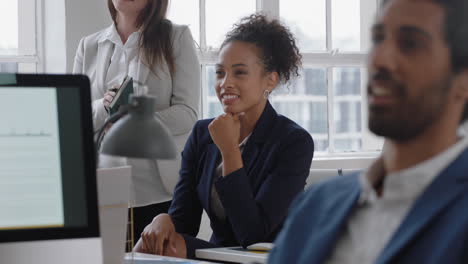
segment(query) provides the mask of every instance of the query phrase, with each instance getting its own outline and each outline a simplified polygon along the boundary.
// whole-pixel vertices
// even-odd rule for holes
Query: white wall
[[[66,48],[65,23],[65,4],[64,0],[44,0],[42,3],[42,16],[43,48],[44,72],[55,73],[60,73],[65,72],[66,64]]]
[[[104,28],[111,24],[111,18],[107,6],[107,0],[66,0],[66,16],[67,26],[66,30],[67,38],[67,71],[71,72],[76,49],[81,38]]]
[[[50,73],[63,73],[72,71],[74,57],[79,40],[84,36],[88,35],[106,27],[112,22],[107,7],[107,0],[43,0],[43,24],[42,24],[44,35],[44,71]]]

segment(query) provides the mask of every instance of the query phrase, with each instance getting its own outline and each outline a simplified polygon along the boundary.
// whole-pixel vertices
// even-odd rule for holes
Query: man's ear
[[[267,74],[267,88],[270,93],[271,93],[274,88],[278,85],[279,81],[279,74],[275,71],[274,71]]]
[[[464,101],[468,103],[468,69],[463,69],[462,71],[457,74],[455,79],[454,82],[455,94],[457,99],[459,98]]]

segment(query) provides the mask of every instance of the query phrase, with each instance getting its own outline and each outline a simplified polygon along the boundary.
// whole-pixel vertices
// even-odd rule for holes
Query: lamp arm
[[[95,135],[99,133],[110,123],[116,122],[118,120],[124,115],[128,113],[129,106],[127,105],[122,105],[117,112],[110,116],[106,119],[104,125],[103,125],[98,129],[94,131],[94,133]]]
[[[104,137],[105,132],[104,134],[106,128],[109,124],[114,123],[127,114],[128,114],[129,110],[131,106],[129,105],[122,105],[117,112],[112,115],[108,118],[106,120],[104,124],[97,130],[96,129],[95,135],[96,133],[98,134],[96,138],[96,152],[98,156],[100,146]]]

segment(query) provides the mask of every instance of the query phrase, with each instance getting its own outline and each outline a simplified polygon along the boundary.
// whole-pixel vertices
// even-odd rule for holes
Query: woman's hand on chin
[[[238,148],[240,135],[240,117],[245,113],[226,113],[222,114],[214,119],[208,126],[209,132],[213,141],[221,152],[229,152]]]

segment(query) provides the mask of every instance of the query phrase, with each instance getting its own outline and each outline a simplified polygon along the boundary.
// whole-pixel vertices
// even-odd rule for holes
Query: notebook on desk
[[[209,264],[214,262],[199,261],[195,260],[193,260],[176,258],[163,256],[155,255],[140,253],[132,252],[134,253],[127,253],[125,256],[125,264]]]
[[[196,262],[191,262],[187,260],[176,260],[152,259],[135,259],[133,260],[127,260],[126,259],[125,264],[192,264]]]

